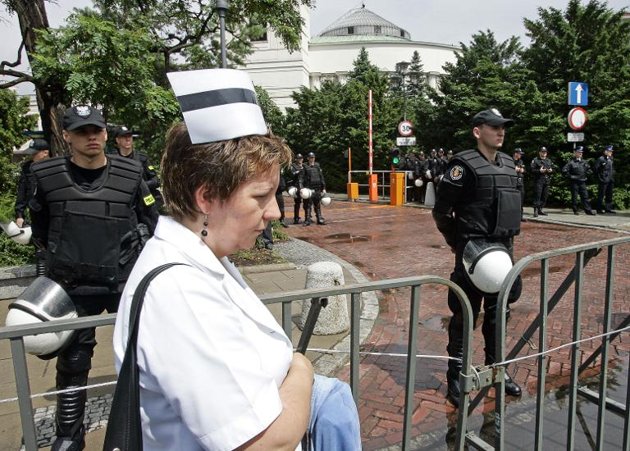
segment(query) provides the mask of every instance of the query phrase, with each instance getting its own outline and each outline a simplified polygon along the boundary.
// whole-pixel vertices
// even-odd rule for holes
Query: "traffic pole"
[[[373,152],[372,129],[373,120],[372,113],[372,90],[368,90],[368,153],[369,157],[368,161],[369,177],[368,175],[369,191],[369,198],[370,202],[374,203],[378,203],[378,183],[377,174],[373,174]]]

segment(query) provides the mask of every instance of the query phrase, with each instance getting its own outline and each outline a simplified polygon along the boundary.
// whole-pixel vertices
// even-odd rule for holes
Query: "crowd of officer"
[[[613,146],[605,146],[601,156],[592,164],[583,158],[584,146],[575,146],[573,157],[560,169],[562,176],[567,180],[571,193],[571,203],[574,214],[578,215],[581,207],[587,215],[604,214],[614,214],[612,194],[614,182],[613,156]],[[424,203],[427,186],[431,182],[436,187],[444,175],[449,162],[453,157],[453,150],[446,152],[441,148],[431,150],[428,155],[423,151],[410,151],[402,157],[396,169],[406,171],[408,180],[407,201],[412,202]],[[525,152],[520,148],[514,148],[513,158],[517,175],[517,187],[521,194],[521,217],[524,221],[523,208],[525,201],[525,174],[531,175],[533,190],[533,217],[546,216],[544,209],[547,203],[553,175],[558,169],[549,157],[549,152],[546,146],[541,146],[538,150],[537,156],[532,159],[529,165],[524,160]],[[592,207],[587,188],[587,183],[590,176],[595,176],[598,184],[598,192],[595,208]]]

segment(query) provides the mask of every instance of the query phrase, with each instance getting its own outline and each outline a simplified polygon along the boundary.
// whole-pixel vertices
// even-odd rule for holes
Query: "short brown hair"
[[[167,133],[165,150],[161,162],[162,188],[167,212],[179,221],[186,217],[193,218],[197,212],[195,205],[195,191],[202,186],[206,187],[208,199],[218,198],[226,201],[240,185],[255,176],[270,169],[275,165],[286,166],[291,163],[291,151],[282,139],[271,134],[262,136],[255,135],[217,142],[192,145],[185,123],[177,123]]]

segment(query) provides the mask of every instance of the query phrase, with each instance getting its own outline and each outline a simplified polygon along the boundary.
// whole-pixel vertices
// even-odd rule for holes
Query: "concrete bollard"
[[[433,207],[435,204],[435,186],[433,182],[428,182],[427,185],[425,193],[425,198],[424,205],[428,207]]]
[[[316,335],[331,335],[341,333],[346,331],[350,328],[346,295],[329,296],[327,306],[321,310],[313,332]],[[308,265],[306,279],[306,289],[315,288],[328,288],[345,284],[342,267],[338,263],[332,262],[318,262]],[[303,329],[311,304],[310,299],[302,302],[302,309],[299,327]]]

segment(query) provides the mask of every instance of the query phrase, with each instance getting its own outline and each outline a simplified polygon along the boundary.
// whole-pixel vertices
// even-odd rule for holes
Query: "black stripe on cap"
[[[248,103],[257,104],[255,92],[247,89],[237,88],[228,88],[183,95],[177,98],[180,104],[182,112],[192,111],[212,107],[236,103]]]

